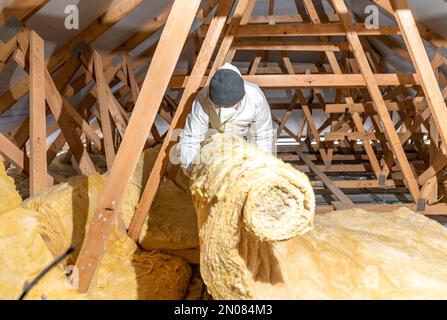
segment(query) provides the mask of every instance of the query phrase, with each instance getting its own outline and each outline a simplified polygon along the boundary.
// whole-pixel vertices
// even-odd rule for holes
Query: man
[[[179,145],[181,166],[186,174],[189,174],[200,151],[200,145],[211,128],[213,131],[229,133],[242,137],[256,145],[265,152],[271,153],[273,141],[272,122],[270,107],[262,90],[255,84],[243,80],[240,71],[233,65],[226,63],[215,74],[211,80],[209,85],[199,92],[193,104],[191,113],[188,115]]]

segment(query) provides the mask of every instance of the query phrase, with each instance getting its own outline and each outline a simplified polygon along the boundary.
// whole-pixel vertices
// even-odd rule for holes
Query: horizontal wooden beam
[[[248,25],[240,26],[233,33],[234,36],[239,37],[274,37],[278,36],[282,37],[287,36],[299,36],[303,37],[318,36],[345,36],[346,32],[342,24],[322,24],[318,25],[310,24],[299,24],[296,23],[292,24],[282,24],[272,25],[268,24],[264,25]],[[354,24],[353,28],[356,33],[361,36],[372,36],[395,35],[400,35],[399,27],[391,26],[381,27],[377,29],[367,29],[364,24]]]
[[[273,40],[269,41],[265,40],[261,41],[249,40],[245,40],[239,39],[233,42],[232,49],[236,50],[251,51],[265,50],[266,51],[327,51],[338,52],[349,49],[349,45],[346,43],[317,42],[289,41],[277,41]]]
[[[242,77],[247,81],[252,82],[263,88],[343,88],[367,87],[366,79],[360,74],[345,74],[341,75],[331,74],[300,74],[298,75],[247,75]],[[379,86],[419,85],[419,80],[415,74],[375,74],[376,81]],[[170,89],[181,89],[186,86],[189,76],[174,76],[171,80],[170,85]],[[202,88],[205,84],[205,77],[201,83]]]

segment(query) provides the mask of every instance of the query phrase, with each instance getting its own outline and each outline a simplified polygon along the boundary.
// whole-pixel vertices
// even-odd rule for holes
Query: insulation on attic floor
[[[190,195],[170,181],[164,181],[143,231],[140,249],[128,238],[114,231],[109,239],[104,255],[88,293],[82,296],[68,286],[64,268],[73,264],[77,253],[47,275],[29,294],[29,299],[204,299],[208,291],[217,299],[350,299],[445,298],[447,292],[447,231],[440,224],[406,209],[385,213],[368,212],[356,209],[312,217],[312,191],[305,176],[279,161],[251,149],[239,148],[243,142],[236,141],[233,156],[240,157],[237,163],[216,156],[214,143],[223,143],[219,134],[205,145],[202,152],[212,165],[198,166],[193,174],[192,189],[199,216],[201,251],[201,266],[191,266],[181,258],[150,249],[189,249],[198,247],[197,221]],[[104,176],[75,177],[21,203],[11,179],[7,178],[3,169],[0,180],[8,182],[9,208],[0,215],[0,299],[15,299],[20,295],[25,281],[29,281],[71,245],[79,247],[102,190],[104,182]],[[144,152],[126,191],[121,208],[122,219],[128,224],[137,204],[140,193],[158,149]],[[297,220],[287,224],[278,234],[278,228],[269,229],[269,224],[259,225],[249,216],[264,217],[273,210],[260,210],[260,197],[271,197],[283,200],[282,208],[297,206],[302,221],[295,216],[269,217]],[[248,161],[254,161],[256,170],[277,172],[269,185],[283,185],[282,192],[270,193],[265,189],[252,190],[231,182],[240,172],[244,180],[256,172],[243,169]],[[304,201],[300,204],[284,201],[299,189],[302,195],[293,195]],[[252,198],[242,211],[239,202],[245,198]],[[229,189],[233,189],[234,198],[227,197]],[[230,170],[232,174],[223,169],[217,170],[218,164]],[[217,197],[203,197],[216,191]],[[290,183],[296,187],[285,186]]]
[[[199,218],[202,276],[211,294],[218,299],[446,299],[447,295],[447,229],[435,221],[406,209],[386,213],[370,212],[355,209],[317,216],[313,222],[314,195],[307,177],[290,166],[235,137],[229,139],[221,135],[215,135],[202,145],[200,163],[193,169],[191,190]],[[291,210],[294,214],[283,214]]]
[[[36,276],[58,256],[71,246],[80,247],[89,221],[94,211],[104,184],[104,178],[99,175],[72,178],[65,182],[50,188],[20,205],[20,199],[10,178],[6,176],[3,169],[0,180],[9,182],[10,205],[17,207],[0,215],[0,247],[2,251],[0,258],[0,299],[14,299],[20,296],[26,281],[30,282]],[[86,295],[80,295],[68,286],[64,268],[74,263],[77,252],[65,262],[45,276],[27,297],[33,299],[65,299],[69,298],[96,299],[182,299],[186,296],[191,277],[191,268],[187,262],[181,258],[161,253],[156,250],[147,250],[138,247],[129,238],[114,231],[110,237],[103,258],[100,263],[89,291]],[[137,169],[127,189],[121,208],[121,213],[125,221],[129,223],[138,201],[141,190],[143,175],[147,175],[146,171],[151,168],[155,150],[150,150],[142,156]],[[142,237],[149,246],[154,247],[144,233]],[[165,242],[171,243],[172,236],[166,235]],[[163,241],[158,241],[158,247],[163,248]]]

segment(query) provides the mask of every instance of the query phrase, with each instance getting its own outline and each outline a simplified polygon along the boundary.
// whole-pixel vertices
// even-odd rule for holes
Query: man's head
[[[226,64],[217,71],[213,77],[210,82],[209,91],[209,97],[212,102],[216,105],[220,107],[233,107],[243,100],[245,94],[245,90],[244,81],[241,76],[240,72],[235,67],[230,64]]]

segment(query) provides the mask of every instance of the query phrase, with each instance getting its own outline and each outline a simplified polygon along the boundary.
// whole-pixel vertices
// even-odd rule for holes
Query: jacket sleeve
[[[190,113],[187,118],[185,126],[182,132],[179,144],[180,156],[180,164],[184,171],[190,171],[197,155],[199,154],[201,142],[205,139],[208,128],[208,124],[209,120],[207,115],[204,111],[199,101],[196,99],[193,103],[192,111]]]
[[[251,128],[254,139],[254,143],[262,150],[268,153],[272,153],[273,143],[273,128],[271,112],[270,107],[264,94],[260,89],[261,98],[256,108],[255,118]]]

